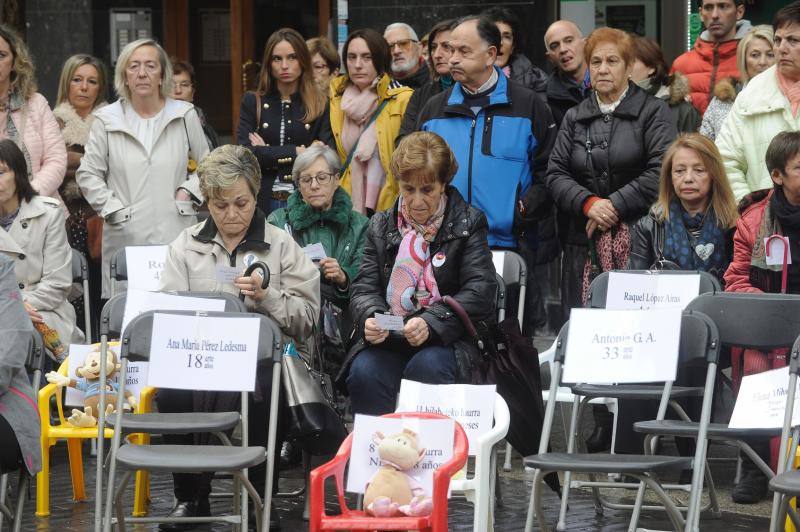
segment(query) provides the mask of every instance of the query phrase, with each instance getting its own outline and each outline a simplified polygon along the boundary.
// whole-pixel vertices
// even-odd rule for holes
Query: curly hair
[[[37,86],[35,74],[35,68],[26,45],[18,33],[8,26],[4,24],[0,24],[0,36],[10,47],[13,58],[13,64],[11,78],[12,90],[17,91],[25,102],[37,91]]]
[[[398,181],[407,181],[438,182],[445,185],[449,184],[457,172],[458,164],[452,151],[444,139],[434,132],[419,131],[410,134],[402,139],[393,154],[390,163],[390,170]]]

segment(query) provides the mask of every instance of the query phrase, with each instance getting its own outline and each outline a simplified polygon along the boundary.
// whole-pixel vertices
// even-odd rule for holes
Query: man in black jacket
[[[591,92],[588,68],[584,53],[584,46],[585,40],[579,28],[572,22],[568,20],[559,20],[550,25],[545,34],[546,55],[555,68],[548,81],[546,90],[547,100],[556,123],[560,125],[567,111],[585,99]]]
[[[400,85],[409,87],[416,90],[431,80],[427,64],[422,57],[422,48],[416,33],[410,25],[401,22],[397,22],[387,26],[384,32],[384,38],[388,43],[391,54],[391,70],[393,79]]]

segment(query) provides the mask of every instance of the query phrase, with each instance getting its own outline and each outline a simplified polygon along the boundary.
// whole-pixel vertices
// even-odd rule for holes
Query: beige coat
[[[72,254],[67,239],[64,214],[59,201],[46,196],[34,196],[30,202],[21,202],[19,213],[7,233],[0,227],[0,251],[14,259],[16,278],[25,301],[37,309],[48,325],[57,331],[66,349],[71,342],[83,341],[83,335],[76,325],[76,317],[74,309],[67,299],[72,283]]]
[[[257,304],[249,298],[244,301],[250,310],[271,317],[281,329],[284,335],[283,341],[293,340],[299,352],[306,354],[311,352],[313,328],[317,321],[320,309],[319,271],[288,233],[267,223],[260,211],[257,211],[245,239],[239,246],[233,256],[226,250],[212,219],[186,229],[169,245],[167,258],[160,282],[159,290],[192,291],[220,291],[239,295],[232,283],[220,281],[217,274],[217,265],[236,266],[242,273],[253,260],[265,262],[270,270],[270,280],[265,298]]]
[[[104,220],[102,254],[103,287],[102,298],[110,297],[110,281],[109,270],[111,257],[120,249],[128,245],[153,245],[170,243],[182,230],[197,222],[194,213],[180,214],[174,198],[179,187],[185,189],[202,203],[202,199],[196,174],[187,174],[187,164],[190,157],[199,162],[209,151],[199,118],[193,106],[185,102],[167,99],[164,108],[163,128],[155,134],[152,149],[148,152],[136,137],[124,114],[134,112],[127,103],[119,101],[95,111],[96,119],[92,125],[85,153],[76,174],[76,179],[86,200]]]

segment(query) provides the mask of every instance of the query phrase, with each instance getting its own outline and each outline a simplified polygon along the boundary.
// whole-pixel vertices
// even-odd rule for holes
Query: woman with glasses
[[[180,100],[192,103],[196,92],[196,78],[194,69],[191,63],[173,58],[172,61],[174,86],[172,98]],[[200,119],[208,144],[212,150],[220,145],[219,138],[216,132],[210,124],[202,110],[195,105],[195,109]]]
[[[295,188],[291,170],[296,157],[319,139],[321,122],[326,119],[326,98],[315,83],[308,49],[304,40],[296,30],[283,28],[274,32],[266,42],[256,91],[245,93],[240,106],[240,116],[236,134],[237,143],[252,150],[261,165],[262,183],[257,201],[259,209],[268,214],[277,209],[286,207],[288,199]]]
[[[196,208],[204,201],[196,175],[187,171],[189,160],[201,161],[209,149],[198,115],[192,104],[171,98],[173,91],[172,66],[165,51],[153,39],[140,39],[125,46],[118,57],[114,78],[114,84],[119,100],[96,111],[81,164],[76,173],[76,180],[90,206],[104,219],[102,253],[103,288],[101,296],[105,299],[111,297],[109,271],[111,257],[120,249],[130,245],[166,244],[174,239],[184,229],[196,223]]]
[[[342,54],[346,62],[346,74],[331,81],[330,102],[330,125],[340,159],[344,162],[342,172],[342,186],[351,196],[354,210],[367,215],[390,208],[398,197],[399,187],[389,166],[396,139],[399,133],[403,116],[413,91],[407,87],[390,88],[392,81],[388,73],[391,55],[387,41],[373,29],[360,29],[351,33],[345,42]]]
[[[315,81],[322,92],[326,95],[328,94],[331,80],[339,75],[339,70],[341,65],[341,61],[338,52],[330,40],[326,36],[321,36],[310,39],[306,41],[309,51]]]

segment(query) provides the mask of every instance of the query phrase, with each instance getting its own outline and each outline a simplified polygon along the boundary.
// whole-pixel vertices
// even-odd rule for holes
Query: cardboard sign
[[[681,308],[634,310],[577,309],[571,311],[563,377],[562,382],[598,384],[661,382],[675,379],[677,367],[681,321]]]
[[[454,421],[450,419],[394,419],[356,414],[353,432],[353,439],[346,490],[355,493],[363,493],[369,481],[382,465],[376,440],[380,440],[380,436],[389,437],[401,434],[406,428],[416,435],[418,451],[424,450],[424,455],[417,465],[406,472],[413,482],[418,483],[428,497],[433,495],[433,472],[452,458],[454,441]]]
[[[123,332],[133,318],[145,312],[152,310],[175,310],[198,311],[225,311],[225,304],[223,300],[200,298],[155,292],[148,292],[140,290],[127,290],[126,303],[123,319],[122,328]]]
[[[385,314],[376,312],[374,316],[377,322],[377,325],[384,331],[404,331],[404,325],[403,317],[389,314]]]
[[[772,236],[764,238],[765,254],[765,260],[767,265],[774,265],[783,266],[784,262],[784,252],[786,255],[786,264],[792,264],[789,238],[781,235],[772,235]]]
[[[440,385],[431,385],[403,379],[401,385],[396,412],[413,412],[436,413],[451,417],[461,425],[467,435],[469,442],[469,456],[475,456],[479,448],[479,438],[493,428],[495,395],[496,387],[492,385],[468,385],[462,384]]]
[[[505,251],[492,251],[492,261],[495,268],[497,274],[499,274],[502,278],[504,271]]]
[[[156,387],[212,391],[254,391],[259,335],[259,320],[255,318],[240,318],[173,315],[156,313],[153,318],[153,325],[148,385]]]
[[[136,289],[148,291],[154,291],[158,290],[161,274],[165,264],[168,248],[165,244],[156,246],[130,246],[126,247],[126,262],[128,282],[128,289]]]
[[[126,391],[130,391],[137,400],[145,385],[149,362],[129,362],[127,366]],[[68,373],[70,379],[80,380],[75,370],[83,365],[85,360],[89,353],[100,350],[100,344],[85,345],[72,343],[69,350]],[[64,404],[79,408],[83,408],[85,393],[72,387],[67,387]],[[119,361],[119,342],[108,342],[108,349],[114,352]],[[114,380],[118,377],[119,371]]]
[[[613,310],[664,308],[678,308],[683,309],[698,295],[700,287],[700,274],[675,275],[654,273],[649,274],[616,272],[610,272],[609,277],[605,309]]]
[[[302,248],[302,250],[311,261],[317,262],[327,257],[326,253],[322,244],[318,242],[316,243],[310,244]]]
[[[731,428],[743,429],[780,428],[783,424],[789,390],[789,366],[743,377],[732,415],[729,424]],[[796,401],[792,417],[792,426],[800,425],[800,409]]]

